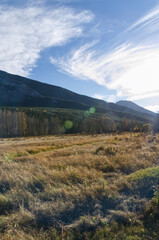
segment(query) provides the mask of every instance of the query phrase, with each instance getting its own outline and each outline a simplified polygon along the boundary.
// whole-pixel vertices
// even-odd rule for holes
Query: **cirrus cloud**
[[[84,80],[92,80],[101,85],[107,87],[105,88],[116,90],[117,97],[122,98],[126,98],[130,100],[136,100],[159,96],[159,70],[158,66],[159,60],[159,6],[153,9],[143,17],[137,21],[124,32],[121,35],[120,44],[109,50],[105,47],[101,48],[96,43],[86,44],[77,49],[73,50],[69,55],[58,59],[51,58],[52,63],[56,65],[65,72]]]
[[[84,28],[85,24],[90,22],[95,16],[89,11],[83,11],[77,12],[71,8],[61,7],[56,7],[52,10],[45,7],[35,6],[28,7],[22,8],[18,8],[6,6],[0,6],[0,36],[1,34],[0,43],[0,62],[1,70],[7,71],[11,73],[19,74],[25,76],[27,76],[36,64],[36,62],[40,56],[41,51],[47,48],[51,47],[64,45],[73,38],[77,38],[81,36],[84,32]]]

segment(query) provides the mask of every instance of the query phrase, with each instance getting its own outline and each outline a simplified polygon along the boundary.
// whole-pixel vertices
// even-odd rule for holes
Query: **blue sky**
[[[103,99],[107,101],[115,102],[122,99],[131,100],[142,106],[154,111],[159,111],[159,69],[158,65],[159,61],[159,0],[55,0],[13,0],[0,0],[0,69],[12,73],[17,74],[51,84],[60,86],[81,94]]]

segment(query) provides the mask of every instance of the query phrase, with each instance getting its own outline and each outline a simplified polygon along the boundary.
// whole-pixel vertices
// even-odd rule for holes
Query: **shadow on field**
[[[80,219],[81,216],[95,216],[99,214],[100,215],[104,216],[107,214],[108,210],[113,209],[117,206],[117,200],[115,200],[111,198],[105,197],[99,200],[98,202],[88,197],[84,202],[80,203],[78,202],[74,203],[75,207],[70,209],[66,209],[66,210],[60,212],[59,214],[55,215],[41,211],[36,212],[36,225],[38,229],[47,229],[52,226],[58,228],[59,223],[64,226],[65,225],[69,225]]]

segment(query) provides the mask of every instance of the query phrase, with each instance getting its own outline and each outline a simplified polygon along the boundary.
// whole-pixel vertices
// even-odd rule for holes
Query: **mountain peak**
[[[154,115],[155,117],[156,114],[155,113],[144,108],[131,101],[123,100],[121,100],[115,103],[118,105],[132,109],[136,111],[138,111],[142,113]]]

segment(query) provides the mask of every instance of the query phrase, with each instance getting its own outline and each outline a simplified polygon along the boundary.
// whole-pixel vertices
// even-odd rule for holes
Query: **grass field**
[[[55,240],[66,239],[70,240],[87,239],[99,240],[108,239],[124,239],[128,240],[149,239],[159,239],[159,194],[158,190],[159,182],[159,135],[135,133],[122,133],[124,134],[96,135],[72,135],[25,138],[0,139],[0,239],[10,239],[21,240],[26,239],[47,240],[51,239]]]

